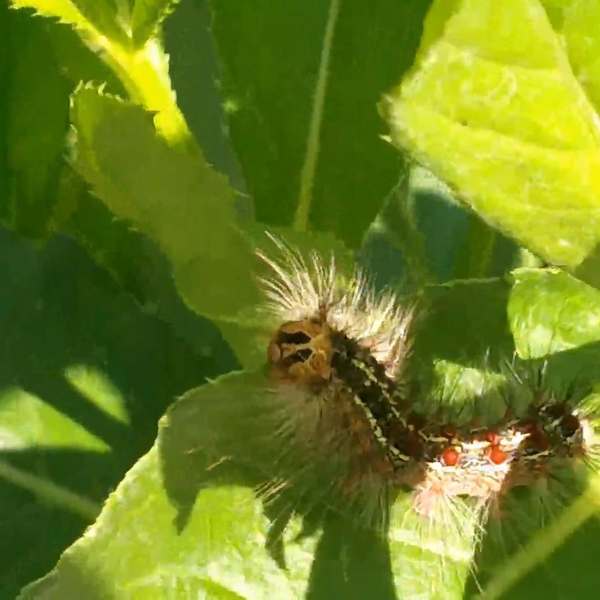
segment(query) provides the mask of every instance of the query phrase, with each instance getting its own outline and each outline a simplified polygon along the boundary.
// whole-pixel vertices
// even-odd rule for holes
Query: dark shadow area
[[[566,600],[577,599],[585,600],[597,597],[598,593],[598,556],[600,552],[600,524],[597,519],[590,519],[583,527],[578,529],[553,553],[548,556],[546,561],[540,564],[519,581],[517,585],[501,597],[509,600],[531,600],[540,598],[540,590],[543,590],[543,600]]]
[[[397,596],[391,573],[390,549],[386,541],[372,531],[349,528],[347,522],[337,517],[332,516],[325,526],[316,552],[306,597],[310,600],[324,600],[332,598],[392,600]]]
[[[201,360],[208,359],[223,367],[223,371],[229,371],[239,366],[236,357],[222,337],[221,333],[211,321],[193,312],[185,303],[179,293],[172,276],[170,263],[153,241],[130,227],[127,222],[115,219],[113,214],[100,200],[89,193],[85,182],[76,173],[70,173],[71,194],[76,195],[72,188],[78,188],[78,209],[63,226],[80,244],[95,261],[103,266],[111,275],[112,287],[132,295],[144,312],[166,323],[170,335],[185,343]]]
[[[243,192],[245,185],[240,166],[229,139],[227,124],[220,87],[220,75],[214,39],[211,34],[211,15],[208,0],[182,0],[175,11],[165,20],[164,27],[165,48],[169,58],[169,69],[174,88],[177,92],[178,105],[184,114],[188,125],[206,156],[208,162],[228,177],[234,188]],[[238,204],[242,214],[252,214],[251,203],[246,200]]]
[[[419,186],[409,188],[406,179],[391,191],[378,216],[384,228],[369,232],[361,251],[363,262],[370,273],[374,273],[377,287],[400,282],[400,293],[412,293],[418,291],[414,277],[424,273],[417,273],[414,266],[407,264],[404,250],[408,247],[412,253],[421,253],[429,270],[430,283],[442,283],[457,278],[456,267],[459,262],[466,263],[472,249],[467,246],[469,229],[474,220],[484,227],[482,220],[467,208],[461,208],[451,197],[447,197],[443,191]],[[518,248],[515,242],[496,231],[494,244],[486,272],[481,276],[490,277],[502,277],[515,266],[518,255]],[[414,216],[416,231],[412,230],[403,210]],[[409,177],[407,169],[403,177]]]
[[[432,190],[416,189],[413,195],[413,200],[420,229],[424,237],[425,248],[429,264],[433,266],[435,274],[440,282],[453,279],[453,270],[459,253],[468,233],[469,213],[448,199],[441,193],[436,193]]]
[[[158,420],[176,396],[232,367],[222,360],[230,354],[219,347],[206,346],[202,356],[178,337],[169,325],[141,309],[132,297],[120,291],[108,274],[94,263],[75,242],[55,237],[39,248],[0,228],[0,428],[3,432],[0,457],[21,470],[47,479],[100,504],[138,458],[148,450],[156,437]],[[0,479],[0,503],[5,519],[0,520],[0,533],[3,561],[0,570],[0,598],[13,598],[22,586],[52,569],[61,553],[81,534],[88,523]],[[110,384],[125,416],[124,422],[103,408],[101,392],[94,402],[66,376],[73,367],[96,373]],[[45,413],[35,407],[49,405],[65,424],[70,420],[109,447],[105,453],[94,453],[70,439],[60,440],[44,420]],[[17,389],[38,399],[26,406],[12,393]],[[90,394],[96,391],[92,380]]]
[[[574,270],[574,274],[580,279],[600,290],[600,243],[598,243],[588,255]]]
[[[0,554],[3,558],[0,581],[0,598],[14,598],[21,587],[53,569],[61,553],[81,535],[89,523],[82,515],[72,513],[47,502],[28,491],[0,480],[1,505],[3,510],[0,520]],[[0,452],[0,459],[8,461],[15,467],[34,473],[85,497],[101,506],[107,494],[119,481],[123,474],[123,465],[109,452],[103,454],[73,450],[64,450],[49,448],[39,448],[20,451]]]
[[[467,583],[464,594],[464,599],[474,597],[502,572],[503,564],[524,549],[529,541],[551,524],[554,518],[584,491],[584,480],[571,473],[561,475],[560,480],[550,481],[550,485],[557,489],[544,492],[552,501],[547,511],[541,511],[532,489],[518,488],[509,492],[504,505],[506,510],[503,516],[488,523],[482,544],[475,558],[476,570]],[[596,518],[591,518],[576,530],[514,584],[502,597],[525,599],[538,598],[541,589],[545,598],[564,600],[571,598],[593,598],[596,594],[598,578],[590,574],[597,572],[597,557],[600,552],[600,524]]]
[[[415,329],[412,360],[418,375],[415,382],[418,388],[415,393],[419,395],[425,394],[434,377],[434,360],[444,360],[458,365],[500,373],[507,360],[513,356],[515,347],[507,316],[507,309],[511,288],[509,282],[503,278],[473,282],[458,282],[426,288],[419,300]]]
[[[591,342],[571,349],[555,353],[542,359],[523,361],[525,367],[534,368],[544,363],[548,365],[546,378],[550,384],[564,387],[569,384],[576,384],[580,386],[588,386],[600,382],[600,342]]]

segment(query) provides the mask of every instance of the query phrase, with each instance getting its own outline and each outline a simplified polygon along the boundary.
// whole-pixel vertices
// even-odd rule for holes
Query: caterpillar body
[[[392,292],[376,296],[363,273],[357,270],[345,279],[337,271],[334,259],[327,263],[314,253],[308,260],[279,240],[274,240],[281,258],[277,260],[259,251],[259,255],[270,268],[273,276],[262,279],[269,310],[279,324],[267,348],[268,373],[278,391],[286,438],[305,459],[305,468],[325,472],[326,497],[339,507],[357,507],[362,524],[385,524],[387,512],[397,496],[408,491],[411,496],[410,510],[422,521],[422,529],[443,536],[445,531],[433,528],[435,521],[455,520],[454,527],[461,528],[459,516],[467,511],[475,524],[477,540],[481,538],[483,527],[492,512],[500,514],[503,497],[513,488],[531,485],[578,459],[594,463],[598,445],[593,405],[571,391],[559,394],[544,388],[544,367],[524,376],[515,365],[509,373],[504,393],[506,408],[504,416],[492,423],[440,419],[436,411],[426,411],[415,401],[411,383],[411,344],[416,311],[414,305],[404,306]],[[530,397],[525,407],[518,405],[524,391]]]

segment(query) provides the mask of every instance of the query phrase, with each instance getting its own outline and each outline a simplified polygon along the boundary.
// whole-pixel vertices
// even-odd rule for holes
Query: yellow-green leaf
[[[88,37],[92,42],[101,43],[103,35],[111,41],[126,44],[128,37],[118,16],[117,3],[113,0],[9,0],[14,8],[30,8],[40,15],[55,18],[64,23],[72,25]]]
[[[591,52],[584,51],[600,43],[600,29],[592,26],[598,3],[574,2],[564,23],[568,49],[553,26],[561,23],[554,8],[552,23],[539,0],[463,0],[452,3],[437,1],[430,12],[418,63],[409,77],[385,99],[385,108],[394,143],[408,151],[457,190],[459,197],[491,223],[549,262],[576,267],[593,254],[600,239],[600,120],[587,94],[598,82]]]
[[[150,36],[154,34],[157,28],[178,0],[136,0],[132,15],[132,35],[135,46],[141,46]]]

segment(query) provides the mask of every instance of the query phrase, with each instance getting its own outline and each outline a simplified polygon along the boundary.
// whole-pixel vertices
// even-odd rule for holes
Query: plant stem
[[[86,521],[93,522],[101,511],[101,507],[89,499],[61,487],[48,480],[31,473],[24,471],[13,466],[4,460],[0,460],[0,477],[13,484],[31,492],[43,500],[83,517]]]
[[[305,157],[300,176],[300,186],[299,199],[293,226],[296,231],[304,231],[308,229],[315,173],[320,147],[320,136],[330,62],[335,27],[340,10],[341,0],[331,0],[322,47],[319,68],[313,101],[312,113],[309,127]]]
[[[41,15],[58,18],[65,23],[71,24],[79,34],[83,41],[109,65],[122,82],[132,100],[140,104],[149,111],[157,113],[154,118],[156,129],[171,146],[178,147],[196,154],[201,153],[176,102],[175,94],[171,87],[168,69],[168,58],[156,37],[150,37],[142,47],[135,47],[124,31],[119,40],[112,38],[94,25],[79,9],[76,3],[43,3],[43,6],[32,6],[29,0],[12,0],[11,5],[16,8],[35,8]]]
[[[113,69],[122,82],[134,102],[138,102],[148,110],[156,113],[154,120],[157,130],[171,146],[180,148],[197,155],[200,151],[177,104],[175,94],[171,87],[168,71],[167,59],[158,41],[152,37],[140,50],[128,49],[101,36],[106,61]]]

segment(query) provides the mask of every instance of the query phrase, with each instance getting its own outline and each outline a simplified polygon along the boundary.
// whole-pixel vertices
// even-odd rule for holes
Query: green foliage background
[[[273,326],[261,319],[255,248],[269,245],[264,230],[274,230],[303,250],[335,251],[342,260],[367,264],[378,285],[393,283],[420,295],[428,307],[415,348],[424,379],[439,381],[467,397],[502,380],[501,361],[515,354],[527,362],[546,357],[564,382],[582,372],[596,384],[600,334],[600,307],[597,246],[600,239],[600,120],[600,2],[596,0],[467,0],[343,2],[339,0],[180,0],[12,0],[0,6],[0,502],[0,598],[34,598],[338,598],[564,597],[592,597],[596,591],[595,558],[599,549],[597,478],[544,526],[528,528],[499,560],[484,539],[476,578],[469,569],[472,523],[462,523],[464,538],[443,540],[441,551],[415,544],[400,501],[387,543],[334,517],[299,538],[300,518],[294,515],[281,538],[252,489],[251,468],[207,474],[208,458],[196,450],[212,437],[242,457],[269,434],[249,429],[261,400],[265,340]],[[160,424],[161,414],[184,393]]]

